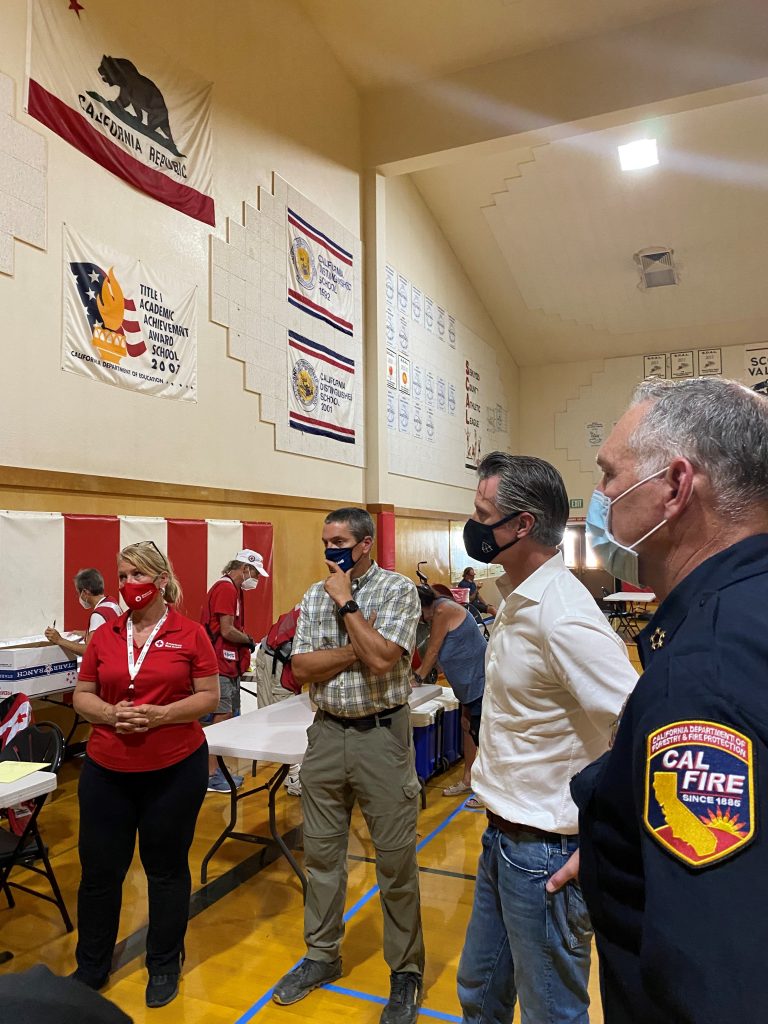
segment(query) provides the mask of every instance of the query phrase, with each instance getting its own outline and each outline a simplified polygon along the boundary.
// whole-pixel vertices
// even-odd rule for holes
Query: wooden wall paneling
[[[450,559],[449,553],[450,525],[449,519],[422,519],[409,516],[398,516],[396,523],[396,570],[416,581],[416,564],[424,559],[428,563],[424,568],[431,583],[449,583]]]

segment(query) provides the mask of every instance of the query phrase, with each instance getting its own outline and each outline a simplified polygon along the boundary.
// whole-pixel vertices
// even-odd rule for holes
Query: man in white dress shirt
[[[608,748],[614,723],[637,678],[623,645],[584,586],[569,572],[558,549],[568,517],[569,504],[562,478],[554,467],[540,459],[494,452],[480,463],[474,515],[465,525],[464,543],[471,558],[503,566],[512,588],[496,617],[486,655],[486,684],[478,755],[472,770],[472,787],[487,808],[488,826],[483,836],[473,908],[458,973],[458,989],[465,1024],[511,1024],[518,997],[523,1024],[588,1024],[588,991],[592,929],[577,880],[578,814],[569,792],[569,779]]]

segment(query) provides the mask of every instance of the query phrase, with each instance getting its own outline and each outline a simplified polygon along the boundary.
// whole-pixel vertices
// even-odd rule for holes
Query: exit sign
[[[571,499],[570,498],[569,505],[571,509],[583,509],[583,499],[579,498]]]

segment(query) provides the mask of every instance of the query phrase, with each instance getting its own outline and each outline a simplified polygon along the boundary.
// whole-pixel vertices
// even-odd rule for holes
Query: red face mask
[[[151,603],[157,595],[160,592],[153,582],[141,583],[125,582],[120,588],[120,593],[128,607],[133,610],[139,610],[145,607]]]

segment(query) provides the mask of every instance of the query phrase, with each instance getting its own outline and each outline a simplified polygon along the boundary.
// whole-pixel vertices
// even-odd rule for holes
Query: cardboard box
[[[0,699],[19,692],[31,697],[58,692],[73,691],[77,675],[77,662],[68,658],[58,645],[51,645],[42,637],[31,637],[9,642],[15,645],[10,647],[8,641],[0,641]]]

